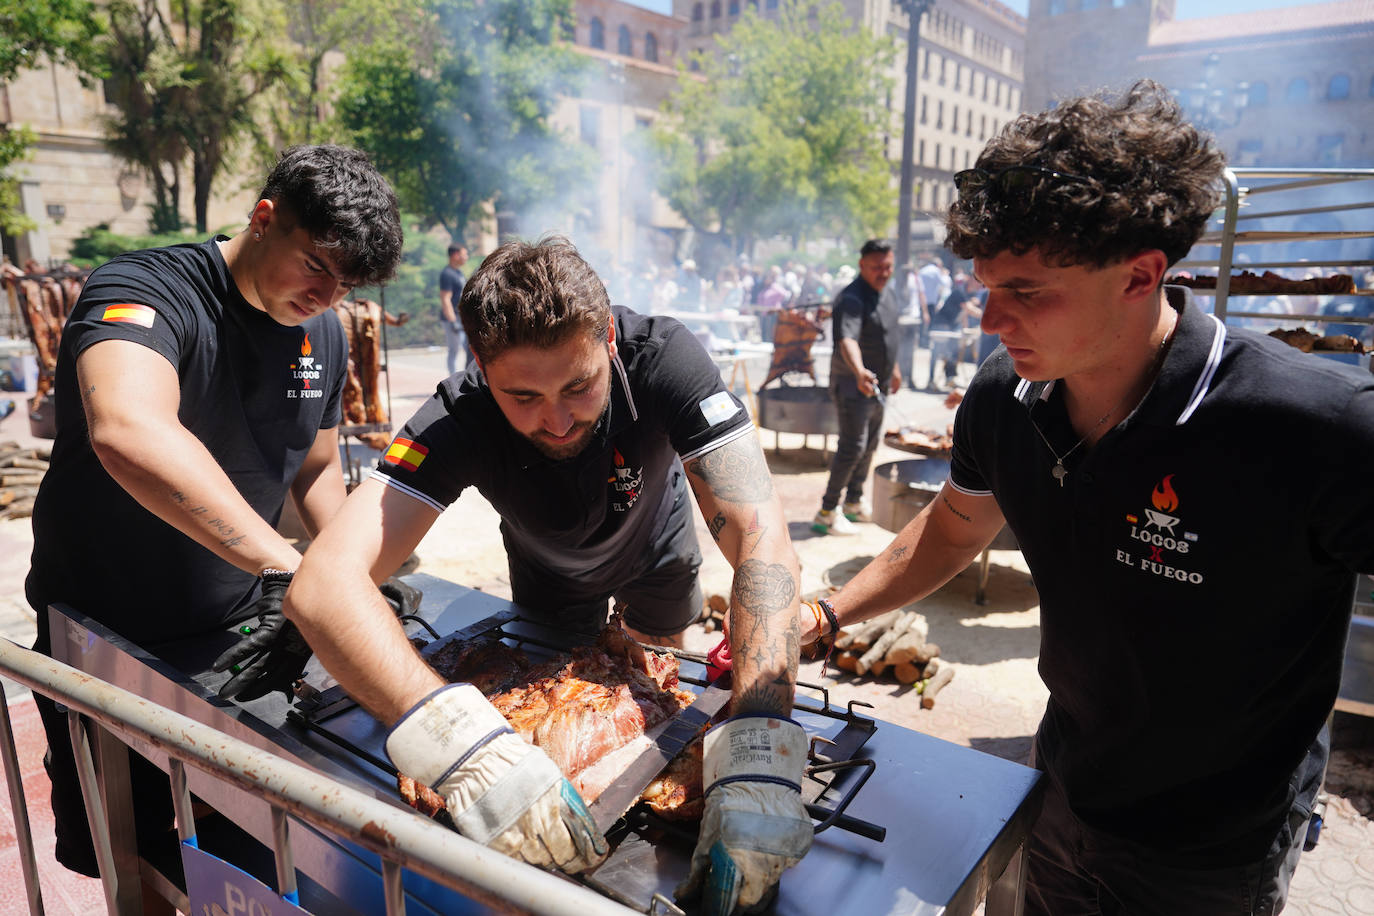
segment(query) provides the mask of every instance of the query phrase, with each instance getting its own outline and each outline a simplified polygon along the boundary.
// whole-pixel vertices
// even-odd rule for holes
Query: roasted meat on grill
[[[678,662],[674,657],[645,651],[621,630],[618,617],[613,617],[594,646],[579,647],[535,664],[524,653],[492,638],[450,643],[427,659],[437,672],[449,682],[469,682],[477,686],[522,737],[543,749],[588,803],[596,799],[623,768],[601,766],[614,754],[693,703],[695,695],[678,687]],[[431,813],[411,798],[423,799],[424,794],[401,776],[401,793],[413,807]]]

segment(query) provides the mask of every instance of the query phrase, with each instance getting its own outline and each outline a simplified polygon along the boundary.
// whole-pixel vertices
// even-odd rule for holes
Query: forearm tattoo
[[[175,490],[170,493],[170,498],[182,507],[190,515],[203,519],[206,525],[216,533],[222,546],[233,547],[242,544],[245,540],[245,535],[235,533],[235,528],[217,517],[207,519],[203,518],[210,511],[204,506],[191,506],[185,494],[179,490]]]
[[[971,522],[971,517],[957,510],[950,502],[947,497],[942,496],[941,498],[947,508],[954,514],[962,520],[966,522]]]
[[[797,593],[797,583],[789,569],[782,565],[753,559],[744,561],[736,571],[731,600],[732,623],[737,634],[737,651],[759,674],[760,679],[735,698],[736,711],[757,711],[785,713],[791,706],[800,648],[800,627],[795,615],[788,615],[780,633],[772,623],[779,613],[793,606]]]
[[[717,499],[734,503],[762,503],[772,496],[771,475],[756,440],[752,436],[740,439],[716,449],[690,462],[686,469],[706,482]]]
[[[908,546],[899,546],[894,548],[888,553],[887,562],[890,564],[897,564],[903,561],[910,549]]]
[[[726,524],[726,518],[723,513],[717,512],[715,516],[708,522],[708,529],[714,541],[719,542],[721,532]]]

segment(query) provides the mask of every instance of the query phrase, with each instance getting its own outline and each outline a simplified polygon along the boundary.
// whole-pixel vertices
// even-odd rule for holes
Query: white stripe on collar
[[[612,357],[612,364],[620,378],[624,389],[632,421],[637,421],[638,417],[637,409],[633,397],[625,368],[621,362],[618,349]]]
[[[1021,401],[1029,394],[1031,386],[1035,383],[1022,378],[1014,388],[1013,392],[1013,396],[1016,400]],[[1037,399],[1043,402],[1047,402],[1058,380],[1050,380],[1040,392]]]
[[[1214,323],[1214,336],[1204,368],[1198,379],[1187,405],[1176,421],[1176,425],[1181,426],[1187,421],[1199,406],[1209,390],[1211,382],[1218,368],[1226,335],[1226,326],[1214,315],[1206,315]]]

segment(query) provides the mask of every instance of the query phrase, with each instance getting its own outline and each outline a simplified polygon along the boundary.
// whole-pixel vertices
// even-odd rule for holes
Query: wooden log
[[[4,473],[0,473],[0,487],[4,487],[34,485],[40,484],[43,477],[43,473],[26,472]]]
[[[832,663],[839,669],[852,673],[856,673],[860,655],[851,651],[846,651],[836,654],[832,659]]]
[[[919,615],[915,612],[903,612],[891,626],[863,653],[858,665],[857,674],[870,674],[875,677],[881,676],[886,666],[884,659],[891,645],[900,637]]]
[[[890,646],[885,661],[891,665],[906,662],[911,662],[925,643],[929,634],[928,622],[923,615],[917,614],[919,619],[912,624],[901,637]],[[921,659],[919,663],[924,664],[925,659]]]
[[[49,467],[49,462],[31,457],[26,457],[22,453],[11,456],[0,458],[0,468],[12,468],[42,471],[47,471]]]
[[[11,487],[0,490],[0,507],[6,507],[17,501],[25,499],[31,499],[37,494],[38,486],[25,486],[23,487]]]
[[[31,516],[34,502],[33,498],[25,498],[27,499],[17,500],[4,508],[0,510],[0,519],[19,518],[26,518]]]
[[[908,662],[902,662],[892,665],[892,674],[898,682],[904,684],[914,684],[923,679],[924,666],[918,666]]]
[[[925,709],[933,708],[937,694],[948,684],[952,681],[955,671],[953,667],[945,665],[940,667],[937,673],[929,679],[924,690],[921,695],[921,706]]]
[[[835,644],[837,650],[846,650],[851,649],[863,651],[869,648],[874,640],[887,630],[902,612],[897,609],[843,629],[837,637]]]

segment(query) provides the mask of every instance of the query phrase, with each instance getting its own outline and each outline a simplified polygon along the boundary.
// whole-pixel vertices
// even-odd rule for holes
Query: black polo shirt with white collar
[[[578,455],[558,462],[545,456],[507,422],[477,366],[441,382],[436,393],[404,426],[375,469],[384,482],[442,512],[468,486],[476,487],[498,512],[507,549],[529,568],[546,573],[551,587],[561,587],[570,604],[621,586],[655,565],[653,546],[668,528],[675,503],[690,513],[681,464],[754,431],[752,421],[739,399],[725,388],[720,372],[695,336],[676,319],[644,316],[615,306],[617,356],[611,363],[611,401],[588,446]]]
[[[1267,851],[1300,784],[1324,758],[1324,747],[1308,756],[1337,695],[1356,572],[1374,572],[1374,490],[1365,477],[1374,463],[1374,376],[1306,353],[1257,333],[1225,326],[1193,305],[1186,290],[1168,287],[1168,301],[1181,315],[1158,378],[1134,412],[1090,448],[1085,444],[1063,460],[1069,472],[1061,487],[1050,469],[1081,438],[1070,426],[1058,384],[1021,381],[1001,347],[979,370],[956,417],[951,485],[966,493],[994,495],[1033,573],[1041,602],[1040,672],[1051,693],[1040,734],[1041,764],[1063,787],[1074,812],[1090,826],[1179,857],[1218,863],[1250,861]]]

